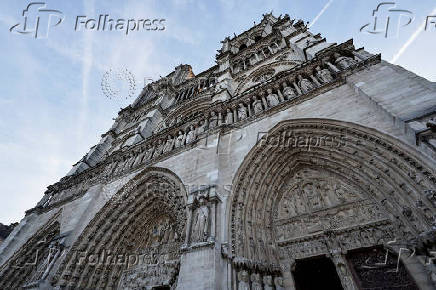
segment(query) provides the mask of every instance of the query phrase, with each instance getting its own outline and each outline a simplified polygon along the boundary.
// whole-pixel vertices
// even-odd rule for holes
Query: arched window
[[[242,44],[241,46],[240,44],[239,51],[241,51],[246,48],[247,48],[246,44]]]

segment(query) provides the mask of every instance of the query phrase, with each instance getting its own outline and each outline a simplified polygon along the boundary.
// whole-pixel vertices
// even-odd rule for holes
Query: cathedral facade
[[[120,111],[113,125],[65,177],[48,188],[40,202],[26,213],[25,217],[0,246],[0,289],[357,289],[434,289],[436,285],[435,259],[436,255],[436,121],[436,84],[354,46],[352,40],[340,44],[330,43],[320,35],[313,35],[302,21],[265,14],[261,22],[239,35],[225,38],[216,56],[216,65],[196,76],[189,65],[181,65],[168,75],[146,86],[134,102]]]

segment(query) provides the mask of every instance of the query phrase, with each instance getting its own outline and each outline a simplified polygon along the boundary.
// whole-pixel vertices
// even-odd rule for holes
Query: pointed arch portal
[[[185,217],[186,192],[179,178],[166,169],[154,168],[147,168],[122,188],[95,216],[75,243],[60,268],[52,283],[63,287],[74,288],[135,289],[149,287],[162,287],[158,289],[175,289],[180,263],[180,250],[185,234],[186,215]]]
[[[300,119],[281,122],[263,137],[245,158],[234,179],[234,190],[230,203],[229,226],[234,278],[240,287],[245,283],[241,277],[261,274],[268,280],[275,279],[277,285],[293,286],[292,272],[294,276],[301,269],[302,261],[319,257],[327,257],[332,260],[344,289],[351,289],[361,282],[356,274],[362,265],[352,265],[351,261],[363,261],[349,256],[357,249],[368,249],[385,244],[390,241],[405,241],[430,228],[435,212],[434,205],[424,197],[426,190],[434,189],[436,178],[431,168],[417,151],[401,142],[375,130],[351,123],[322,119]],[[414,285],[413,280],[408,276],[401,285]]]

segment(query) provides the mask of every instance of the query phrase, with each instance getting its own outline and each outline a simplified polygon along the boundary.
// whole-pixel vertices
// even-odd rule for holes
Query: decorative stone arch
[[[233,181],[233,193],[228,206],[230,248],[235,284],[242,288],[248,280],[242,277],[261,275],[270,282],[275,276],[277,287],[294,287],[291,273],[296,260],[324,255],[333,260],[344,289],[353,289],[356,278],[352,279],[351,270],[346,261],[346,252],[358,249],[379,246],[393,240],[406,243],[417,235],[430,229],[435,217],[436,207],[425,194],[435,188],[436,179],[433,167],[426,161],[424,156],[411,147],[392,137],[373,129],[347,122],[323,119],[298,119],[280,122],[263,137],[246,156]],[[282,277],[286,285],[282,286]]]
[[[63,248],[60,233],[60,218],[61,210],[60,210],[44,225],[6,262],[0,268],[0,289],[20,289],[24,287],[32,288],[37,286],[44,281],[53,265],[61,253]]]
[[[108,201],[87,226],[81,235],[73,245],[52,281],[53,285],[72,288],[116,288],[155,287],[164,286],[172,289],[176,286],[180,263],[180,249],[185,237],[186,214],[185,210],[187,195],[181,180],[173,173],[167,169],[150,167],[146,169],[131,180]]]

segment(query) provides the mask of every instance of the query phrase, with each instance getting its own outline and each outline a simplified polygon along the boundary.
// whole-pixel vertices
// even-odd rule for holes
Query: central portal
[[[339,276],[337,274],[336,269],[332,261],[323,255],[322,257],[319,257],[296,261],[296,265],[295,270],[293,274],[295,281],[296,290],[330,289],[333,290],[343,290]]]

